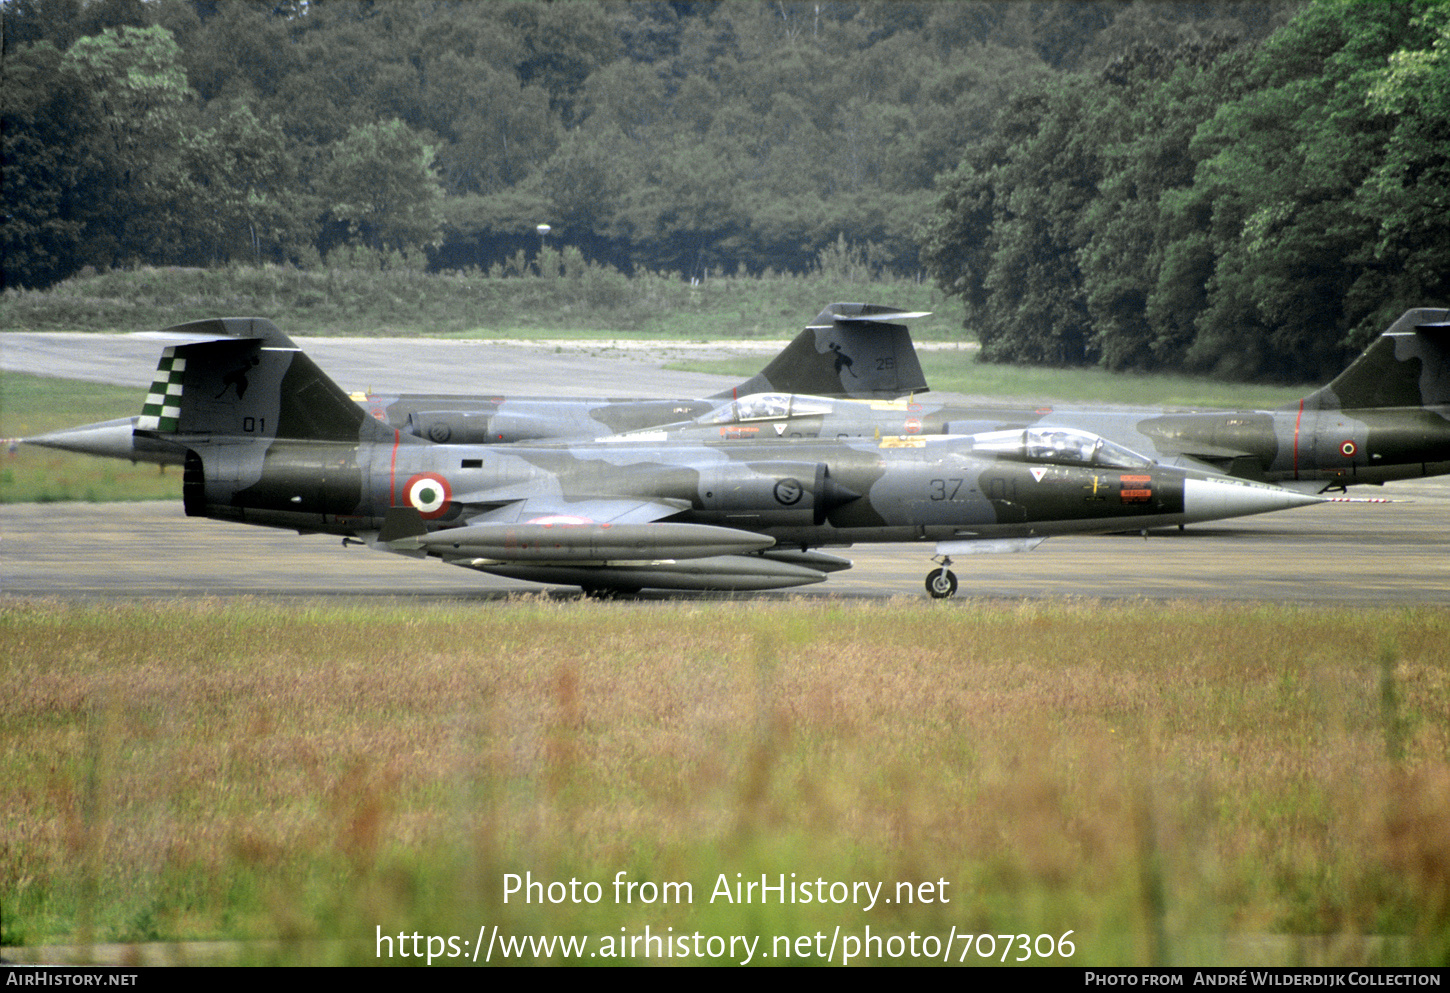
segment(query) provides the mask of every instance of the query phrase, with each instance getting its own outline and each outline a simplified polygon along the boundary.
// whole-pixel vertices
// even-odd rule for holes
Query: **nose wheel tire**
[[[925,582],[925,589],[932,598],[948,598],[956,594],[958,583],[955,574],[947,568],[938,568],[927,575]]]

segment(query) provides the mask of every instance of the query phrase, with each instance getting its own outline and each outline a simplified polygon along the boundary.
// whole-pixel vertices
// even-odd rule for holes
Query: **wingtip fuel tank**
[[[438,556],[517,562],[612,562],[702,558],[764,550],[775,544],[775,539],[755,533],[711,525],[663,522],[644,524],[615,524],[576,520],[563,520],[550,523],[482,524],[440,530],[415,539],[419,546]]]

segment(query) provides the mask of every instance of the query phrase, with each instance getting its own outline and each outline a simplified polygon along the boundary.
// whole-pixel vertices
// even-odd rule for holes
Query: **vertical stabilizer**
[[[244,337],[207,340],[165,348],[152,388],[134,434],[140,440],[169,442],[183,452],[182,497],[186,514],[307,530],[332,528],[338,517],[366,516],[368,509],[363,493],[363,465],[358,456],[366,443],[394,444],[399,434],[363,411],[295,345],[276,344],[277,338]],[[411,437],[409,443],[428,444]]]
[[[1408,311],[1368,347],[1350,366],[1327,385],[1302,400],[1302,410],[1315,410],[1390,408],[1450,405],[1450,310],[1420,308]]]
[[[362,440],[391,440],[393,432],[367,414],[295,345],[268,344],[268,338],[231,338],[164,348],[154,381],[136,425],[137,431],[169,436],[355,442]]]
[[[922,312],[906,312],[899,309],[867,304],[838,303],[827,306],[763,371],[722,396],[742,396],[753,393],[773,392],[867,399],[891,399],[928,390],[907,326],[894,322],[926,315]]]
[[[165,434],[174,434],[177,430],[186,360],[176,355],[176,347],[166,347],[163,352],[150,388],[135,426],[136,430],[153,431]]]

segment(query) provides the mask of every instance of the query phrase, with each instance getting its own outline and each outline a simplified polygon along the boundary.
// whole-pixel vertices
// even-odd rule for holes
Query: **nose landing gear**
[[[932,598],[948,598],[954,596],[957,590],[958,582],[954,573],[948,568],[951,564],[950,556],[944,556],[939,559],[942,567],[929,572],[925,580],[925,589]]]

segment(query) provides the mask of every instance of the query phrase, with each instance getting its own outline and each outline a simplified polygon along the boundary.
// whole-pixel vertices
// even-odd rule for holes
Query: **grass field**
[[[1444,964],[1450,954],[1450,677],[1446,656],[1450,609],[1350,610],[1123,603],[605,603],[526,597],[492,607],[198,600],[85,605],[0,601],[0,802],[7,814],[0,864],[4,943],[238,939],[250,961],[375,963],[380,935],[456,936],[435,948],[442,964],[469,954],[482,926],[510,938],[585,935],[585,954],[656,955],[618,944],[641,934],[701,935],[709,961],[743,960],[723,939],[756,935],[755,963],[822,954],[839,927],[836,956],[876,934],[874,962],[910,962],[909,941],[954,960],[1098,964]],[[767,881],[882,884],[876,902],[731,902],[719,891],[764,875]],[[557,888],[504,899],[510,874]],[[647,883],[627,902],[612,883]],[[537,949],[519,957],[564,962]]]

